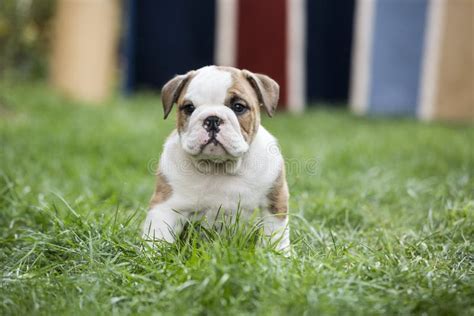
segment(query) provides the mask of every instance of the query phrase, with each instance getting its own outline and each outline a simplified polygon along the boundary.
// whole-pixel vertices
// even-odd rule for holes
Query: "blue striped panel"
[[[371,65],[371,78],[369,96],[369,112],[374,114],[415,115],[419,90],[419,82],[421,70],[425,29],[428,4],[428,0],[380,0],[376,2]]]

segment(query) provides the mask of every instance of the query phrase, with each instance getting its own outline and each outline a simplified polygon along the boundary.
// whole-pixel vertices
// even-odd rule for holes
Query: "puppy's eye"
[[[249,109],[246,106],[241,103],[235,102],[231,107],[232,110],[238,115],[240,115],[246,112]]]
[[[191,115],[194,111],[195,110],[195,106],[192,104],[184,104],[186,105],[181,106],[181,110],[187,115]]]

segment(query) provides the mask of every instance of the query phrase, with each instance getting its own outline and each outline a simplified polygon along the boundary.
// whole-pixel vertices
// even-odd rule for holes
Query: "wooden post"
[[[473,121],[474,115],[474,2],[470,0],[432,0],[430,14],[430,27],[425,47],[425,62],[423,72],[422,88],[418,116],[424,120],[440,120]]]
[[[113,81],[113,76],[116,72],[119,7],[118,0],[58,0],[54,29],[54,34],[50,68],[51,81],[54,87],[71,97],[83,101],[95,103],[103,101],[110,93]]]

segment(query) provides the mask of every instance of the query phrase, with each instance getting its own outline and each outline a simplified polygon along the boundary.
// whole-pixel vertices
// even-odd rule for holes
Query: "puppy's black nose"
[[[209,116],[204,120],[203,125],[207,132],[219,132],[219,127],[222,121],[219,117],[215,116]]]

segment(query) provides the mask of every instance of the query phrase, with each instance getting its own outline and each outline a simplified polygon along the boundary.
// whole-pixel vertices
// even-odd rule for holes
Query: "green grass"
[[[379,119],[357,118],[344,111],[312,110],[299,117],[279,113],[274,119],[264,119],[264,125],[279,139],[288,164],[288,178],[291,194],[291,225],[295,256],[288,259],[269,249],[255,248],[250,229],[230,229],[222,235],[192,231],[176,245],[161,245],[159,252],[144,251],[139,232],[154,185],[153,169],[159,156],[164,139],[173,127],[173,119],[163,122],[160,102],[156,96],[142,95],[127,100],[116,99],[101,107],[87,107],[62,99],[42,84],[19,85],[3,82],[0,87],[0,265],[2,272],[0,284],[0,315],[47,314],[229,314],[294,315],[337,314],[474,314],[474,127],[439,123],[426,124],[407,119]]]

